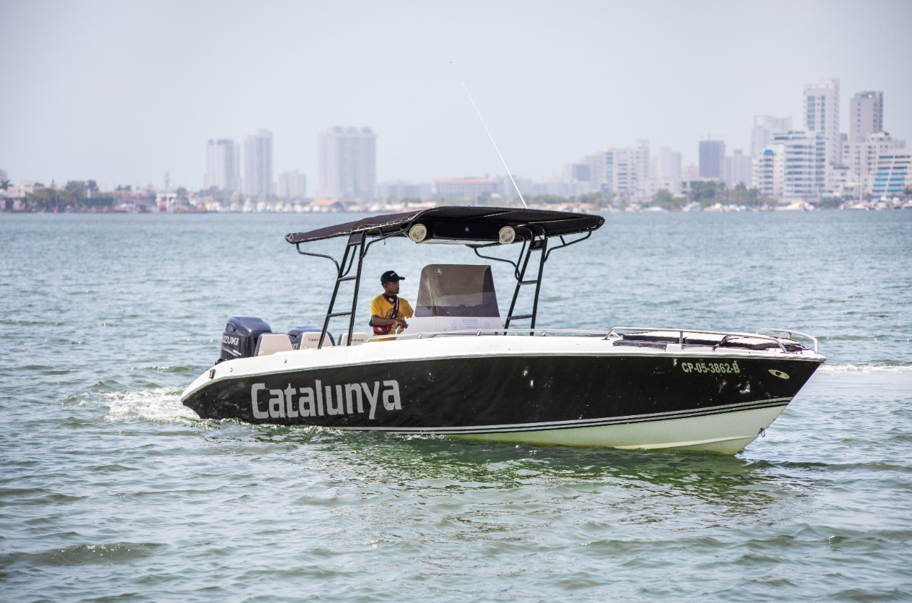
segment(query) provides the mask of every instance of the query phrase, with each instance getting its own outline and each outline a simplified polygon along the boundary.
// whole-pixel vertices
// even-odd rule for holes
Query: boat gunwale
[[[454,353],[420,357],[403,355],[393,358],[387,356],[370,359],[371,366],[426,361],[450,361],[462,359],[509,357],[550,357],[673,358],[679,357],[690,361],[702,358],[714,360],[784,360],[824,364],[826,357],[807,349],[791,352],[778,349],[722,348],[699,344],[677,350],[658,350],[653,348],[623,349],[608,347],[603,349],[583,350],[554,349],[537,351],[526,349],[512,350],[506,349],[493,354],[488,350],[467,350]],[[353,349],[358,356],[365,345],[374,345],[370,343],[354,346],[336,346],[320,349],[312,348],[284,351],[270,355],[231,359],[215,365],[203,373],[180,394],[182,400],[213,384],[228,380],[246,378],[259,375],[279,375],[314,370],[349,368],[363,365],[366,359],[350,358]],[[513,336],[508,340],[511,345],[541,344],[547,341],[549,345],[569,341],[596,342],[609,341],[605,338],[587,337],[525,337]],[[416,337],[371,348],[386,354],[392,349],[390,345],[406,345],[410,347],[418,341],[435,345],[463,341],[470,336],[420,338]],[[250,364],[277,363],[283,361],[276,369],[249,368],[235,372],[236,363]],[[219,374],[218,366],[231,365],[227,373]],[[333,359],[333,349],[346,357]],[[484,338],[490,341],[494,339],[503,342],[504,338],[493,338],[489,335]],[[288,364],[290,358],[297,360],[292,366]],[[208,379],[194,387],[201,380],[208,375]],[[317,363],[306,361],[316,359]]]

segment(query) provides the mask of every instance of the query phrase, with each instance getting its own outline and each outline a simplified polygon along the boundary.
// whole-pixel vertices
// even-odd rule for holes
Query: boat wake
[[[880,373],[912,373],[912,363],[876,364],[863,364],[845,363],[843,364],[824,364],[817,370],[821,373],[859,373],[863,374]]]
[[[109,392],[100,394],[102,404],[108,406],[108,411],[104,418],[105,421],[118,423],[138,420],[165,423],[199,423],[198,417],[180,402],[180,391],[168,388],[154,388],[145,390]]]

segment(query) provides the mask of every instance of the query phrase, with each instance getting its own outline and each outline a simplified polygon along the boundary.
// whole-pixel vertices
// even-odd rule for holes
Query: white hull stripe
[[[438,435],[499,433],[554,430],[661,421],[711,415],[718,415],[758,409],[780,407],[785,408],[793,398],[775,398],[772,399],[707,408],[679,411],[582,420],[517,424],[454,427],[421,427],[417,428],[399,427],[334,427],[334,429],[360,431],[380,431],[398,434],[411,434]]]

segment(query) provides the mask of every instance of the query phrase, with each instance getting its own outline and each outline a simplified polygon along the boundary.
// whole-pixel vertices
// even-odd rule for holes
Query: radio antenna
[[[484,129],[512,183],[514,188],[525,208],[528,208],[523,196],[518,187],[512,174],[507,165],[483,119],[481,114],[474,102],[454,63],[450,62],[451,65],[478,117]]]

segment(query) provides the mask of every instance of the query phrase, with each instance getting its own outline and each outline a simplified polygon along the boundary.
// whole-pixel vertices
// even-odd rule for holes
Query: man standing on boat
[[[405,280],[394,271],[385,271],[381,276],[381,282],[384,292],[373,299],[371,305],[371,318],[370,325],[373,329],[375,338],[400,333],[409,326],[405,319],[413,316],[414,312],[408,301],[398,297],[400,287],[398,281]]]

